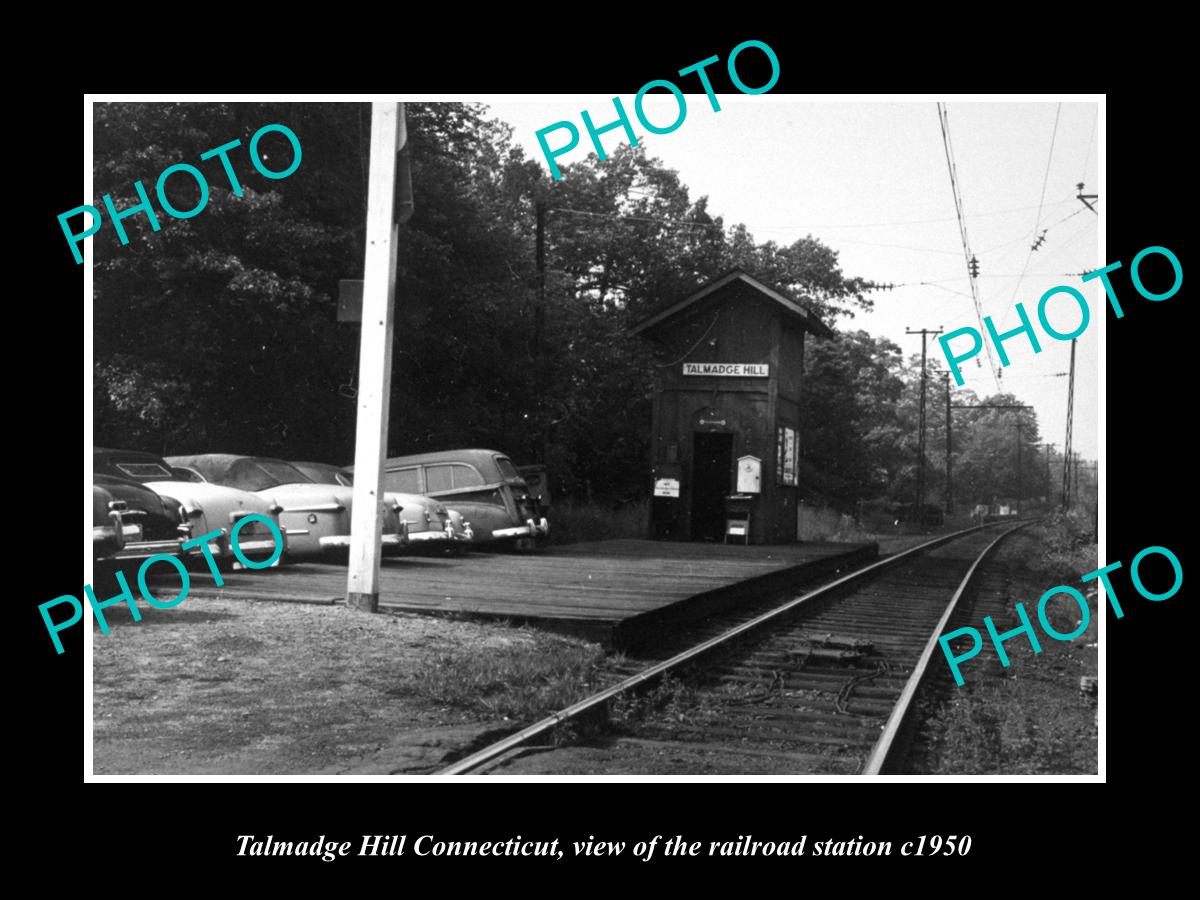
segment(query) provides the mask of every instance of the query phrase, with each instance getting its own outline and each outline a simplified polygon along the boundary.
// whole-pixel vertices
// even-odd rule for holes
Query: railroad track
[[[880,774],[893,765],[917,690],[938,658],[937,640],[981,563],[999,542],[1029,521],[997,531],[997,523],[942,536],[849,574],[742,621],[722,616],[707,623],[711,633],[669,658],[645,666],[623,680],[446,767],[439,774],[501,773],[504,767],[568,725],[608,716],[610,709],[623,711],[619,737],[607,742],[627,752],[669,754],[680,760],[718,759],[742,772]],[[650,689],[676,688],[686,695],[686,715],[637,701]]]

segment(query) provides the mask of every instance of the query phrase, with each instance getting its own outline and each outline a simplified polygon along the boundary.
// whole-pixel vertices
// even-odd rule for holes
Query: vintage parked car
[[[112,558],[120,550],[124,547],[124,528],[121,514],[126,508],[126,503],[115,499],[113,495],[102,486],[93,484],[92,492],[93,502],[93,523],[92,530],[93,558],[98,561]]]
[[[186,471],[174,472],[163,457],[147,452],[93,448],[93,468],[95,473],[137,481],[160,495],[169,496],[181,504],[193,537],[219,530],[221,535],[209,543],[209,549],[219,568],[226,570],[233,568],[236,559],[230,539],[233,527],[241,519],[250,514],[261,514],[279,526],[279,508],[263,496],[243,490],[204,482]],[[259,563],[276,555],[276,540],[268,525],[255,519],[240,527],[238,534],[238,546],[246,558]],[[194,561],[203,562],[203,551],[198,546],[188,552]],[[287,549],[285,536],[277,560],[282,560]]]
[[[175,499],[161,495],[133,480],[97,473],[94,477],[93,500],[93,553],[96,561],[139,561],[158,554],[183,556],[182,544],[191,539],[191,528],[183,513],[182,505]]]
[[[519,473],[525,482],[531,495],[535,498],[544,512],[548,512],[552,505],[552,495],[547,466],[539,464],[516,467]]]
[[[476,542],[504,541],[523,549],[531,549],[549,534],[549,524],[540,505],[534,497],[509,457],[496,451],[481,449],[462,449],[391,458],[386,461],[384,479],[386,489],[400,493],[419,493],[450,504],[472,523]]]
[[[202,454],[198,455],[166,457],[166,461],[175,469],[191,478],[255,493],[279,508],[279,521],[285,532],[289,555],[294,558],[323,556],[329,551],[349,548],[352,501],[352,490],[339,485],[317,484],[289,463],[280,459],[229,454]],[[384,548],[399,547],[406,543],[402,524],[396,511],[385,506],[383,544]]]
[[[448,545],[460,549],[473,538],[472,528],[459,512],[446,508],[439,500],[421,495],[386,491],[384,501],[393,504],[406,524],[410,549],[443,549]],[[353,466],[341,468],[326,463],[294,462],[293,465],[317,483],[342,485],[348,487],[353,486]]]

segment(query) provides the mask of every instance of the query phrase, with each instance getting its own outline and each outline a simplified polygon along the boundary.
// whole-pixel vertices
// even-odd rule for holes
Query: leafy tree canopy
[[[628,325],[736,265],[806,300],[829,323],[870,308],[873,283],[842,273],[836,253],[809,235],[786,246],[756,242],[743,225],[729,225],[644,148],[622,146],[601,162],[595,155],[565,168],[563,180],[553,181],[479,104],[421,103],[407,106],[416,213],[401,232],[389,451],[395,454],[458,446],[488,446],[550,465],[560,490],[626,499],[645,496],[650,409],[649,348],[627,336]],[[97,103],[94,128],[96,207],[105,193],[120,210],[137,204],[134,181],[143,181],[163,227],[155,233],[141,213],[123,220],[131,243],[121,246],[109,222],[95,238],[95,442],[175,453],[226,451],[349,463],[353,448],[358,326],[336,322],[338,280],[362,277],[370,106],[350,103]],[[856,331],[811,345],[805,395],[804,469],[811,495],[842,504],[906,490],[913,458],[914,377],[893,343]],[[964,417],[960,478],[977,495],[1003,476],[1001,418]],[[163,168],[182,161],[199,167],[211,188],[207,206],[191,219],[171,219],[154,198],[154,184]],[[266,123],[285,123],[301,139],[303,163],[288,178],[272,180],[255,171],[247,154],[250,137]],[[537,204],[545,204],[547,273],[540,333],[534,227]],[[242,144],[228,153],[245,193],[236,197],[218,159],[200,161],[200,153],[237,139]],[[175,174],[166,185],[173,206],[187,210],[200,200],[194,180]],[[285,167],[292,151],[281,135],[267,135],[260,146],[274,168]],[[1022,436],[1036,442],[1036,426]]]

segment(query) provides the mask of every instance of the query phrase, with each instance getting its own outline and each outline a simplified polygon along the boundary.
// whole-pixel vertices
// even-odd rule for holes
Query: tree
[[[352,343],[332,326],[334,273],[347,269],[361,245],[359,165],[342,126],[354,108],[345,104],[138,104],[97,104],[95,128],[95,183],[98,194],[111,193],[118,210],[137,204],[134,181],[154,182],[161,170],[180,161],[203,166],[211,189],[207,207],[185,221],[160,214],[162,229],[154,233],[143,215],[125,221],[131,244],[121,247],[110,227],[97,235],[95,287],[96,441],[121,446],[151,446],[170,453],[221,450],[322,455],[334,445],[329,436],[346,427],[352,411],[336,398]],[[201,163],[199,153],[238,138],[244,148],[260,125],[282,121],[302,136],[304,160],[292,177],[275,182],[262,177],[242,155],[234,165],[245,196],[236,197],[217,160]],[[200,199],[197,186],[178,176],[167,184],[173,206],[189,210]],[[264,139],[263,153],[279,152]]]
[[[956,493],[962,503],[1015,502],[1019,497],[1027,500],[1044,493],[1044,464],[1035,448],[1040,439],[1036,415],[1032,409],[964,409],[955,411],[954,431],[955,439],[955,473]],[[1014,395],[1002,393],[983,398],[980,404],[1015,405],[1020,402]],[[1018,480],[1018,458],[1021,462],[1020,476]]]
[[[800,420],[806,424],[802,432],[801,483],[813,491],[815,499],[851,512],[858,501],[879,497],[887,491],[907,464],[904,428],[896,409],[906,387],[900,375],[901,355],[899,346],[860,330],[840,333],[835,340],[813,340],[808,347]]]
[[[512,144],[510,131],[478,104],[426,103],[407,105],[415,210],[400,239],[389,451],[395,454],[474,444],[504,450],[522,461],[546,461],[562,489],[622,499],[644,496],[652,364],[648,348],[626,334],[632,323],[738,264],[796,295],[830,320],[868,306],[868,283],[841,273],[836,254],[809,236],[787,247],[756,244],[743,226],[728,228],[673,172],[638,148],[621,147],[603,162],[594,156],[569,167],[557,182]],[[228,451],[348,463],[352,455],[358,327],[336,322],[337,280],[362,275],[370,107],[352,103],[121,103],[96,105],[95,186],[121,209],[136,205],[135,180],[152,185],[164,168],[183,161],[201,168],[211,189],[206,208],[187,220],[161,215],[162,229],[153,232],[141,214],[125,220],[131,244],[121,246],[109,226],[96,236],[94,406],[97,443],[174,453]],[[862,496],[888,466],[888,409],[873,396],[863,397],[857,425],[871,434],[862,459],[838,459],[836,423],[825,437],[814,433],[813,460],[829,464],[828,495]],[[247,145],[260,126],[286,124],[302,142],[302,165],[284,179],[265,178],[248,162]],[[547,272],[542,340],[533,339],[539,295],[534,260],[536,204],[547,204]],[[201,161],[199,154],[237,139],[230,157],[244,192],[237,197],[218,159]],[[179,174],[166,187],[174,207],[189,210],[200,200],[196,184]],[[277,171],[291,158],[286,140],[268,134],[259,147]],[[831,356],[828,371],[840,390],[855,391],[852,376]],[[844,365],[870,367],[866,337]]]

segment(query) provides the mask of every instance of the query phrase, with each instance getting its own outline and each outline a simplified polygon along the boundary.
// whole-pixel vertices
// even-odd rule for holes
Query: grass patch
[[[1012,538],[989,564],[994,574],[1004,573],[1006,600],[991,599],[962,612],[962,620],[978,628],[984,611],[994,616],[997,629],[1006,631],[1020,624],[1014,609],[1018,597],[1032,616],[1039,595],[1055,584],[1072,585],[1082,590],[1090,606],[1087,632],[1065,643],[1040,635],[1041,653],[1036,653],[1020,638],[1007,647],[1011,665],[1005,669],[987,645],[963,686],[954,686],[947,668],[941,667],[938,686],[932,686],[920,697],[922,727],[914,743],[913,771],[932,774],[1095,774],[1097,763],[1098,735],[1095,698],[1080,691],[1081,678],[1097,676],[1097,598],[1093,587],[1084,588],[1078,581],[1081,574],[1095,569],[1096,543],[1088,515],[1056,514]],[[1050,623],[1060,634],[1074,633],[1082,618],[1078,606],[1068,599],[1047,606]]]
[[[872,540],[870,536],[860,528],[852,516],[840,513],[827,507],[811,507],[801,505],[798,510],[797,515],[798,538],[802,541],[861,542]]]
[[[1053,583],[1075,584],[1083,574],[1093,571],[1097,568],[1097,537],[1092,517],[1085,511],[1055,512],[1036,526],[1040,543],[1039,552],[1029,560],[1029,566],[1032,571],[1047,581],[1048,586]]]
[[[523,721],[539,719],[580,699],[596,689],[597,669],[605,656],[599,645],[526,632],[520,640],[501,645],[457,649],[452,653],[444,653],[412,673],[410,687],[417,694],[442,705]]]
[[[932,749],[939,763],[936,774],[1094,774],[1096,770],[1096,743],[1093,705],[1077,702],[1064,691],[1054,691],[1053,703],[1059,708],[1057,714],[1048,714],[1051,705],[1046,697],[1057,685],[1050,683],[1033,692],[1041,702],[1037,702],[1016,678],[1003,681],[986,681],[963,690],[942,709],[940,734]]]
[[[598,503],[555,502],[549,517],[551,524],[551,542],[557,544],[616,539],[638,539],[647,537],[649,525],[649,500],[643,500],[614,506]]]

